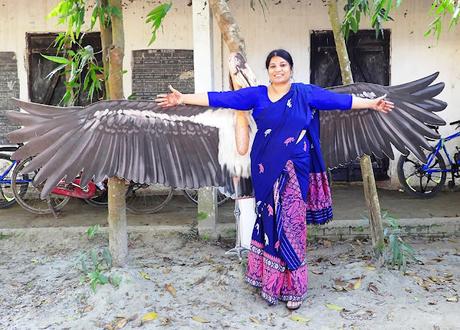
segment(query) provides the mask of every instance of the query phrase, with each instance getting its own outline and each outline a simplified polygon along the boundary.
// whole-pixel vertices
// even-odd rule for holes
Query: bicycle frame
[[[12,184],[12,180],[11,179],[7,179],[7,181],[5,178],[11,171],[13,168],[18,162],[15,160],[13,160],[11,165],[0,175],[0,183],[5,184]],[[21,179],[23,180],[18,180],[15,182],[22,183],[30,183],[33,181],[31,180],[25,180]]]
[[[460,132],[457,132],[445,138],[441,138],[436,145],[435,150],[429,154],[427,162],[423,165],[421,169],[425,172],[428,173],[434,173],[451,172],[452,170],[452,166],[455,165],[455,164],[448,152],[446,148],[445,143],[458,137],[460,137]],[[435,157],[439,152],[440,154],[441,149],[443,150],[449,163],[450,167],[451,168],[446,168],[445,170],[437,169],[430,169],[430,166]]]

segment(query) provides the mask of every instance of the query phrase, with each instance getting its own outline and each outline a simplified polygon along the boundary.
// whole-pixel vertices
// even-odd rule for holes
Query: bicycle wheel
[[[12,176],[12,189],[16,200],[18,204],[28,211],[35,214],[51,214],[52,212],[48,204],[47,200],[40,199],[41,186],[35,187],[31,184],[37,171],[23,174],[21,172],[33,158],[29,158],[20,162],[14,169]],[[52,206],[57,211],[61,210],[66,205],[70,198],[71,197],[52,194],[49,197]],[[24,186],[28,187],[26,193],[22,194]]]
[[[106,208],[108,205],[108,190],[107,183],[105,180],[103,183],[105,189],[100,189],[98,185],[96,185],[96,195],[93,197],[88,199],[84,199],[85,202],[90,205],[93,206],[101,208]]]
[[[405,191],[414,196],[424,198],[433,197],[443,186],[446,180],[446,172],[439,172],[429,173],[422,168],[424,164],[411,154],[407,156],[400,156],[397,167],[398,175],[399,180]],[[445,170],[446,166],[442,156],[438,153],[428,168],[431,170]]]
[[[171,199],[173,195],[173,188],[164,186],[159,184],[152,185],[133,183],[131,183],[128,188],[126,200],[126,205],[128,210],[134,213],[139,214],[148,213],[148,214],[157,212],[167,204]]]
[[[183,191],[183,193],[188,200],[195,204],[198,204],[198,190],[192,189],[186,189],[181,191]],[[223,194],[218,190],[217,195],[217,200],[218,206],[222,205],[230,199],[230,197]]]
[[[14,165],[14,161],[11,160],[9,155],[7,154],[0,153],[0,176],[3,176],[3,178],[0,182],[0,208],[8,208],[16,203],[14,195],[12,188],[11,178],[13,171]],[[25,194],[28,185],[24,185],[20,193]]]

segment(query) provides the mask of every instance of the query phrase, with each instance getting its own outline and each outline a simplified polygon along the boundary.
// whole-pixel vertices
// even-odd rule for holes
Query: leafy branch
[[[457,0],[435,0],[432,4],[430,11],[434,17],[433,21],[429,23],[428,30],[424,33],[425,36],[434,35],[438,40],[442,31],[442,21],[446,16],[450,15],[449,26],[449,31],[458,24],[460,12],[460,2]]]
[[[362,15],[370,17],[372,27],[376,32],[376,37],[383,33],[383,23],[394,19],[389,15],[392,9],[400,6],[402,0],[377,0],[373,1],[365,0],[348,0],[344,8],[345,12],[344,18],[342,24],[342,32],[345,38],[348,39],[350,32],[356,33],[358,31]]]
[[[159,28],[160,28],[163,21],[166,16],[166,15],[171,8],[172,7],[172,3],[165,3],[159,5],[152,10],[147,15],[146,23],[151,23],[152,33],[151,38],[148,44],[150,46],[156,39],[156,33]]]
[[[59,65],[48,74],[47,78],[51,77],[59,72],[63,72],[66,76],[66,92],[61,100],[61,103],[68,104],[74,104],[80,92],[87,92],[89,100],[92,100],[96,91],[102,91],[102,86],[103,68],[98,65],[94,50],[91,45],[79,48],[77,51],[70,49],[66,51],[68,57],[58,56],[52,56],[40,54],[45,58]]]
[[[47,18],[56,17],[59,24],[67,25],[66,32],[59,33],[54,42],[54,47],[56,47],[56,56],[42,55],[46,59],[58,64],[47,76],[48,79],[56,74],[60,74],[66,76],[66,92],[60,102],[61,104],[71,105],[75,103],[79,95],[86,92],[88,99],[92,101],[96,93],[103,90],[102,82],[108,76],[108,72],[104,72],[103,67],[99,66],[95,56],[96,54],[91,46],[82,46],[82,40],[84,36],[82,30],[85,23],[86,0],[62,0],[52,9]],[[111,26],[113,17],[122,17],[121,11],[117,8],[109,5],[105,2],[101,0],[96,0],[91,16],[89,30],[93,29],[98,20],[102,26],[107,27]],[[163,20],[173,4],[171,3],[157,5],[147,16],[147,23],[152,23],[152,36],[149,45],[155,41],[157,31],[161,26]]]
[[[382,213],[382,218],[386,221],[389,226],[384,229],[384,234],[386,242],[385,252],[384,254],[385,262],[392,267],[396,267],[400,270],[405,271],[409,260],[418,261],[416,257],[416,252],[413,247],[404,241],[401,237],[401,229],[398,223],[398,220],[390,215],[386,211]]]
[[[108,273],[112,267],[112,256],[107,248],[103,248],[100,252],[92,248],[86,255],[85,253],[81,254],[77,260],[78,269],[84,274],[80,281],[83,283],[88,282],[93,292],[96,292],[97,285],[104,285],[110,283],[115,287],[118,287],[121,281],[121,277],[115,274],[109,276]]]

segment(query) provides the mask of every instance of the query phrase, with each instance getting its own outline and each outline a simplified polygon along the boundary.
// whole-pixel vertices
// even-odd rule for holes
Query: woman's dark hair
[[[283,49],[275,49],[269,53],[266,59],[266,69],[268,69],[271,59],[276,56],[280,57],[287,61],[292,69],[293,69],[293,61],[291,56],[290,53]]]

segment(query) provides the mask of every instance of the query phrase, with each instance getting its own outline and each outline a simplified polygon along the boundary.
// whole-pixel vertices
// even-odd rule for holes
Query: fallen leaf
[[[334,281],[334,285],[332,286],[335,290],[340,292],[341,291],[348,291],[348,287],[347,289],[348,284],[349,283],[347,283],[341,279],[335,279]]]
[[[171,319],[169,318],[163,318],[160,320],[161,324],[161,325],[166,326],[171,324]]]
[[[91,305],[88,305],[84,307],[81,311],[82,313],[86,313],[91,311],[95,308]]]
[[[169,292],[173,297],[176,297],[176,290],[172,285],[172,284],[167,283],[169,284],[165,284],[164,289],[165,287],[165,290]]]
[[[430,301],[429,300],[428,305],[436,305],[437,303],[437,301]]]
[[[255,317],[249,317],[249,320],[254,323],[259,324],[261,324],[260,320],[259,320]]]
[[[368,291],[369,291],[375,294],[380,294],[376,285],[372,282],[371,281],[368,285],[368,289],[367,287]]]
[[[370,271],[372,271],[376,270],[376,267],[374,266],[366,266],[366,269]]]
[[[198,285],[202,283],[206,280],[207,276],[202,276],[193,283],[194,286]]]
[[[210,321],[202,317],[198,316],[193,316],[192,319],[197,322],[202,323],[210,323]]]
[[[139,273],[144,279],[149,280],[151,279],[149,275],[149,274],[146,273],[142,271],[139,272]]]
[[[362,283],[362,278],[360,278],[356,280],[353,285],[353,289],[356,290],[360,288]]]
[[[422,286],[424,281],[423,280],[421,277],[417,276],[413,276],[413,277],[415,281],[418,285]]]
[[[329,309],[337,311],[341,311],[345,309],[344,308],[335,304],[326,304],[326,307]]]
[[[143,315],[143,316],[141,320],[143,321],[141,322],[146,322],[154,320],[158,318],[158,314],[155,312],[150,312]]]
[[[456,295],[457,296],[453,296],[446,299],[446,301],[451,302],[457,302],[459,301],[459,297]]]
[[[119,318],[117,322],[115,323],[114,328],[115,329],[121,329],[126,326],[127,322],[128,324],[128,319],[126,318]]]
[[[332,247],[332,242],[328,240],[324,239],[322,242],[324,246],[324,247],[328,248]]]
[[[428,279],[434,283],[440,282],[439,281],[439,279],[435,276],[429,276]]]
[[[164,268],[162,272],[164,273],[162,274],[169,274],[171,272],[171,268],[166,268],[165,269]]]
[[[322,275],[323,273],[323,271],[319,270],[312,270],[311,272],[316,275]]]
[[[306,324],[306,323],[310,322],[311,319],[305,317],[300,315],[298,315],[294,314],[290,316],[290,319],[293,321]]]

